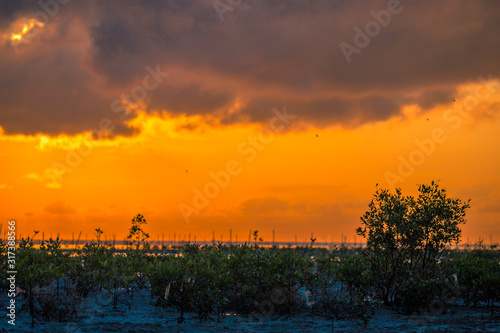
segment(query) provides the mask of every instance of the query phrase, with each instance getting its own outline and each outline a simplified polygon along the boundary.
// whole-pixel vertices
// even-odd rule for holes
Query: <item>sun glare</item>
[[[43,22],[38,21],[34,19],[27,20],[25,19],[24,18],[23,22],[19,22],[14,30],[16,30],[19,32],[15,32],[11,33],[10,39],[13,41],[20,41],[25,38],[30,36],[30,34],[34,34],[36,32],[36,28],[38,27],[42,27],[44,26]]]

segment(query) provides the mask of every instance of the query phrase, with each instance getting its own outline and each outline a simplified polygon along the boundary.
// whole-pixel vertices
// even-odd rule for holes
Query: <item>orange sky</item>
[[[381,187],[401,186],[407,194],[416,194],[416,184],[437,180],[452,196],[472,200],[467,223],[463,228],[465,237],[472,239],[498,234],[499,204],[499,174],[498,135],[500,124],[498,117],[487,118],[488,111],[500,102],[500,93],[496,90],[476,109],[469,111],[451,102],[423,115],[416,106],[406,106],[402,116],[352,129],[346,129],[336,126],[319,129],[304,126],[298,117],[291,120],[287,132],[266,134],[254,149],[251,143],[267,125],[208,126],[200,117],[170,117],[166,113],[148,115],[142,112],[128,124],[137,129],[137,135],[106,140],[84,141],[84,136],[2,135],[0,141],[2,164],[0,196],[2,203],[1,220],[16,219],[23,233],[39,230],[69,237],[72,232],[90,234],[97,227],[120,238],[126,235],[131,218],[138,213],[144,214],[148,222],[147,230],[153,236],[191,233],[201,239],[211,239],[212,231],[228,239],[230,229],[242,239],[247,237],[249,229],[257,230],[269,241],[275,228],[278,240],[307,239],[312,231],[321,240],[339,240],[341,233],[352,238],[378,182]],[[217,186],[217,193],[209,192],[207,207],[192,215],[184,208],[184,216],[178,206],[198,208],[193,202],[196,189],[203,192],[207,183],[214,183],[210,174],[225,171],[230,160],[238,164],[226,187]],[[409,161],[411,153],[419,150],[415,140],[423,142],[432,138],[435,130],[440,128],[445,142],[434,142],[435,148],[410,175],[399,174],[400,155]],[[475,86],[461,87],[456,103],[466,100]],[[188,123],[197,123],[196,131],[181,128]],[[51,165],[58,165],[64,172],[58,176]],[[293,105],[286,105],[287,113],[294,115]],[[398,176],[392,185],[388,172]],[[220,180],[226,182],[227,175]]]
[[[214,49],[229,50],[230,55],[218,52],[225,62],[210,53],[200,61],[195,45],[175,37],[172,43],[184,43],[170,53],[146,39],[142,45],[127,34],[130,50],[103,48],[122,39],[115,30],[105,30],[105,14],[86,13],[77,5],[66,5],[60,14],[44,24],[20,19],[32,15],[37,8],[21,11],[3,23],[2,86],[9,90],[0,96],[0,221],[5,229],[7,220],[15,219],[23,236],[36,230],[70,239],[73,232],[91,235],[96,227],[120,240],[127,235],[132,217],[141,212],[149,222],[145,228],[153,238],[190,234],[200,240],[211,240],[212,232],[228,241],[230,228],[234,239],[246,240],[250,230],[256,230],[268,242],[276,229],[276,241],[308,241],[312,231],[318,241],[339,241],[342,233],[351,242],[377,186],[387,188],[401,187],[404,194],[417,194],[417,184],[438,181],[452,197],[472,200],[462,239],[475,241],[482,235],[488,244],[491,233],[495,242],[500,242],[500,116],[500,82],[493,67],[475,68],[469,73],[443,69],[441,78],[422,73],[427,66],[446,67],[448,56],[456,52],[450,45],[430,60],[420,54],[404,63],[395,63],[390,73],[379,72],[385,50],[375,41],[347,65],[335,42],[335,58],[327,61],[329,48],[324,57],[303,53],[315,59],[302,71],[301,49],[291,53],[287,32],[295,31],[295,22],[281,17],[273,26],[259,25],[275,42],[276,54],[266,49],[241,58],[237,47],[246,31],[234,31],[238,15],[253,15],[251,5],[240,5],[221,23],[213,12],[214,35],[207,37]],[[352,43],[352,26],[368,21],[369,8],[385,8],[373,1],[373,7],[344,9],[353,15],[330,24],[347,33],[341,38]],[[479,33],[483,27],[473,14],[487,9],[474,7],[462,30],[449,27],[435,33],[436,45],[466,31]],[[164,28],[189,40],[199,38],[182,30],[196,25],[188,14]],[[330,82],[325,73],[330,66],[338,66],[334,73],[361,78],[359,82]],[[395,21],[378,39],[382,45],[405,21]],[[312,51],[319,47],[305,34],[294,35]],[[143,102],[126,101],[122,94],[147,93]],[[21,45],[23,26],[40,31]],[[397,71],[414,73],[416,80],[400,80]],[[157,63],[167,74],[155,81],[153,74]],[[67,19],[75,22],[64,36],[60,30]],[[431,40],[425,27],[416,27],[427,43]],[[329,22],[318,7],[318,25]],[[124,19],[131,32],[142,27]],[[370,77],[362,76],[371,60]],[[417,12],[407,12],[407,19],[419,16]],[[130,12],[124,9],[117,14],[127,18]],[[309,21],[305,29],[320,29]],[[216,174],[223,184],[218,186],[212,175]],[[217,35],[228,44],[219,46]],[[156,14],[145,11],[143,19]],[[293,116],[280,120],[285,112]],[[354,11],[365,13],[356,18]],[[171,58],[161,62],[166,53]],[[286,51],[290,56],[276,55]]]

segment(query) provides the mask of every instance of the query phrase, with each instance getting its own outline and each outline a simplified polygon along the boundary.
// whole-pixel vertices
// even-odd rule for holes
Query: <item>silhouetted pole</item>
[[[231,246],[232,244],[232,229],[230,229],[230,239],[229,242]]]
[[[189,238],[188,242],[191,243],[191,233],[189,233]]]
[[[176,233],[174,233],[173,244],[173,246],[175,246],[176,240]]]
[[[248,240],[248,244],[250,244],[251,240],[251,230],[250,228]]]
[[[215,240],[215,231],[213,231],[213,237],[212,241],[214,244]]]
[[[75,245],[75,248],[76,250],[80,239],[80,237],[82,233],[82,231],[80,231],[78,238]]]

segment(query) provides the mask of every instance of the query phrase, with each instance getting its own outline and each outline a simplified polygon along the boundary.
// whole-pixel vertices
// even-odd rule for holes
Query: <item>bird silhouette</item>
[[[429,121],[429,118],[427,118],[427,121]]]
[[[376,183],[376,187],[378,187],[378,183]]]
[[[316,133],[316,137],[319,137],[318,133],[317,135]]]
[[[188,172],[187,168],[186,170],[185,170],[187,174]]]

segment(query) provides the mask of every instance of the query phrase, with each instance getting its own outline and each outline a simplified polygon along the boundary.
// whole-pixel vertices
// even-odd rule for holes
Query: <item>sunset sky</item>
[[[238,240],[247,240],[249,231],[258,229],[264,240],[271,240],[273,228],[279,241],[308,240],[312,231],[318,241],[339,241],[343,233],[351,242],[376,188],[402,188],[404,194],[417,194],[417,185],[437,181],[453,197],[472,201],[461,240],[477,241],[480,236],[500,243],[500,1],[311,1],[203,0],[149,1],[0,1],[0,19],[0,223],[15,219],[22,235],[39,230],[68,239],[74,233],[91,234],[98,226],[109,236],[125,237],[135,214],[143,213],[148,223],[145,229],[153,238],[190,233],[198,239],[229,238],[229,228]]]

